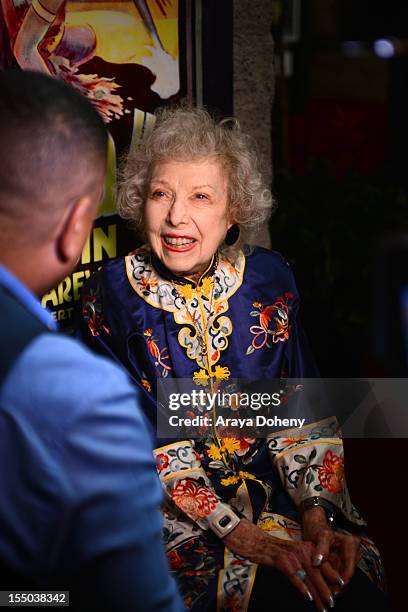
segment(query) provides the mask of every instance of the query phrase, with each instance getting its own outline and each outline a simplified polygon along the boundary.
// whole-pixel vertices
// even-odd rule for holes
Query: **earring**
[[[233,224],[228,230],[225,237],[224,241],[227,246],[232,246],[238,241],[240,233],[240,228],[238,224]]]

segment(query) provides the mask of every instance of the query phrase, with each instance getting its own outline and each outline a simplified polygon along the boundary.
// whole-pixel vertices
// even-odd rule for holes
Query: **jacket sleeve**
[[[338,420],[333,414],[330,402],[323,402],[323,406],[311,403],[306,400],[301,409],[296,408],[298,417],[305,416],[305,423],[302,429],[289,429],[271,434],[268,438],[268,448],[272,461],[278,472],[284,486],[297,508],[305,500],[312,497],[322,497],[348,520],[359,525],[366,524],[351,501],[345,480],[344,459],[344,452]],[[303,383],[301,379],[314,379],[315,384],[320,385],[318,372],[299,318],[299,300],[297,299],[293,307],[290,335],[286,349],[286,359],[285,370],[290,390],[291,384],[290,379],[299,379],[295,382]],[[307,380],[303,381],[307,386]],[[292,389],[296,386],[292,383]]]
[[[177,507],[203,530],[210,528],[212,519],[224,509],[230,511],[232,507],[222,501],[215,492],[207,475],[201,464],[200,455],[194,450],[194,443],[191,439],[190,440],[176,441],[154,450],[158,473],[167,496]]]

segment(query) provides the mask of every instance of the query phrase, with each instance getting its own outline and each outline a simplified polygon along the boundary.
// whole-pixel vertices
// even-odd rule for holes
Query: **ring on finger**
[[[306,571],[302,568],[301,568],[296,571],[296,575],[300,580],[304,581],[306,577]]]

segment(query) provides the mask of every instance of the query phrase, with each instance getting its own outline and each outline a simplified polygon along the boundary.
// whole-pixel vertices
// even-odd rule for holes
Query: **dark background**
[[[406,377],[408,372],[408,318],[402,292],[408,281],[408,2],[369,0],[302,0],[298,39],[288,39],[288,33],[296,31],[291,1],[272,0],[275,19],[271,25],[276,51],[270,61],[275,77],[272,138],[274,178],[272,188],[279,206],[270,223],[271,245],[291,262],[302,298],[303,322],[322,375],[326,377]],[[394,439],[345,440],[348,481],[354,503],[361,509],[368,522],[370,532],[381,550],[386,566],[393,612],[406,610],[403,559],[408,546],[405,501],[408,484],[408,473],[405,467],[408,440]],[[203,2],[203,103],[225,115],[233,113],[232,80],[233,2]],[[394,55],[388,58],[377,57],[374,42],[385,37],[394,43]],[[271,111],[265,105],[265,116]]]

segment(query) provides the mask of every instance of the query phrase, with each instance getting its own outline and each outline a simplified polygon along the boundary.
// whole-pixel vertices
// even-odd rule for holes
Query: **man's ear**
[[[91,196],[86,195],[78,199],[67,211],[60,225],[56,241],[56,245],[57,255],[62,264],[77,260],[81,253],[85,242],[91,228],[94,215],[94,209]]]

